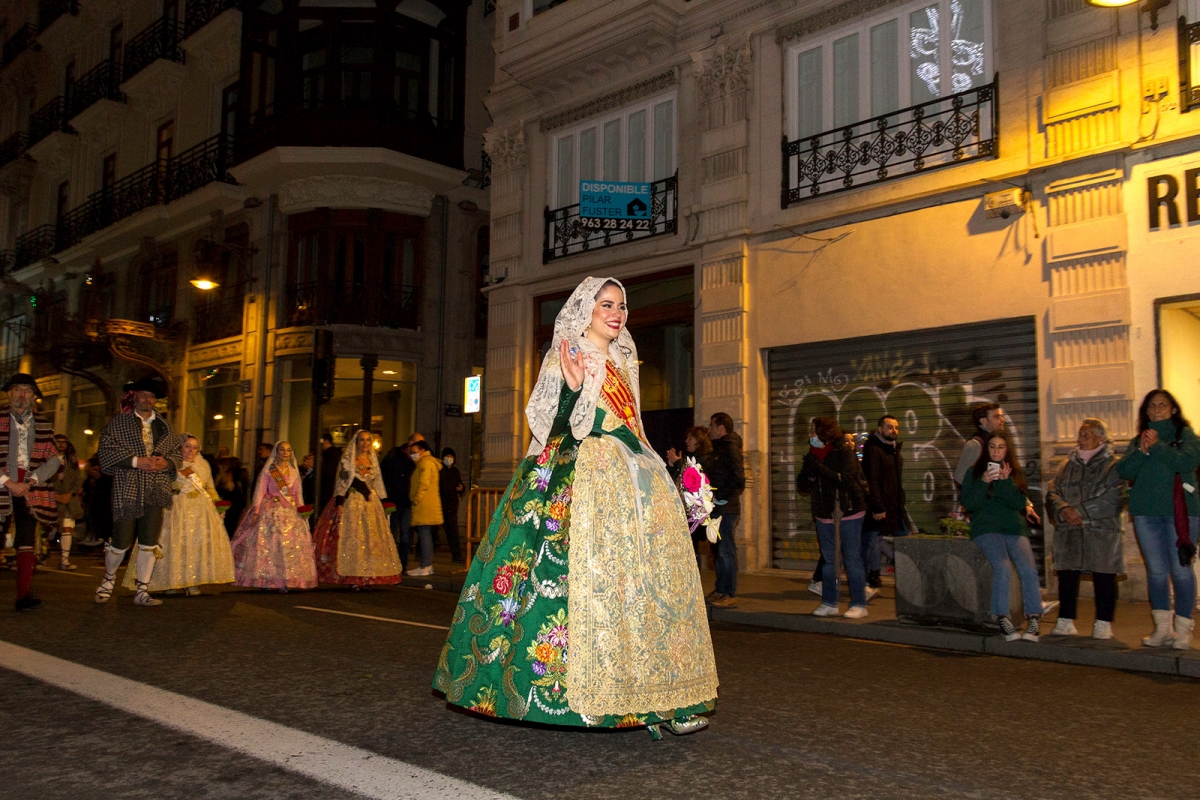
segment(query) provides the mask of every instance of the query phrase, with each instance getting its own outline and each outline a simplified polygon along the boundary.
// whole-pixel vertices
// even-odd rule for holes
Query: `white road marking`
[[[66,690],[117,709],[275,765],[286,770],[359,795],[380,800],[430,800],[450,798],[513,800],[511,796],[378,754],[95,669],[0,641],[0,667]]]
[[[342,611],[308,606],[298,605],[294,607],[298,609],[327,613],[360,618],[391,623],[408,625],[446,631],[451,629],[447,626],[443,626],[397,619],[363,614]]]
[[[40,566],[35,570],[38,572],[64,575],[78,577],[86,577],[94,580],[97,575],[83,570],[67,571],[54,568],[48,568]]]

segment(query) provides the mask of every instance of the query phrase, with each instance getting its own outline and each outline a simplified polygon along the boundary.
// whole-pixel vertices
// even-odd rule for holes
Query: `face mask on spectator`
[[[419,460],[423,451],[416,450],[409,454],[411,458],[414,462]]]
[[[453,465],[455,460],[453,457],[447,456],[442,459],[445,466],[449,467]]]
[[[820,448],[824,447],[824,444],[819,437],[813,434],[810,438],[810,445],[815,448]]]

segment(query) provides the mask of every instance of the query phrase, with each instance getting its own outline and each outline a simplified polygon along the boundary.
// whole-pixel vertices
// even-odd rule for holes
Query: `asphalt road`
[[[307,606],[439,626],[447,625],[456,597],[406,586],[359,593],[333,589],[283,595],[222,588],[196,598],[170,598],[158,609],[135,608],[127,591],[103,607],[91,602],[99,561],[83,559],[81,574],[38,573],[35,589],[48,605],[33,612],[13,613],[14,574],[0,572],[0,640],[474,784],[484,792],[523,798],[602,798],[642,796],[725,798],[1055,798],[1194,797],[1196,744],[1200,726],[1200,682],[1040,662],[931,651],[809,634],[717,626],[713,634],[721,683],[719,704],[708,731],[654,743],[644,731],[566,731],[486,721],[451,710],[429,690],[443,630],[300,609]],[[350,798],[356,793],[330,785],[321,774],[303,774],[24,675],[0,668],[0,798]]]

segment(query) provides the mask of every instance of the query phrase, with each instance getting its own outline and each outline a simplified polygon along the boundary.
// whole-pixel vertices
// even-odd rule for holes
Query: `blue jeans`
[[[408,507],[397,507],[389,519],[393,537],[395,541],[403,570],[407,570],[408,558],[412,549],[412,541],[411,520],[412,508]]]
[[[715,564],[716,578],[715,592],[732,597],[736,596],[738,567],[736,544],[734,534],[739,514],[721,514],[719,527],[720,537],[717,543],[711,545]]]
[[[866,604],[865,588],[866,576],[862,553],[862,530],[863,518],[852,520],[841,520],[841,549],[843,562],[850,588],[851,606],[862,606]],[[815,521],[821,554],[824,562],[822,568],[822,603],[837,606],[839,601],[839,587],[836,569],[835,538],[835,524]]]
[[[1169,582],[1174,584],[1175,602],[1175,614],[1191,620],[1196,599],[1196,587],[1195,576],[1191,566],[1184,567],[1179,564],[1174,518],[1167,516],[1134,516],[1134,522],[1136,535],[1145,561],[1149,597],[1153,610],[1170,610]],[[1189,530],[1192,543],[1196,545],[1200,524],[1200,517],[1189,517]]]
[[[1028,537],[1017,535],[1006,535],[993,533],[980,535],[972,539],[990,563],[993,571],[992,584],[991,613],[997,617],[1010,615],[1010,575],[1008,567],[1010,561],[1016,569],[1020,581],[1023,609],[1026,617],[1041,615],[1042,603],[1036,563]]]
[[[417,535],[420,553],[420,567],[426,567],[431,566],[433,561],[433,534],[437,526],[422,525],[413,527]]]

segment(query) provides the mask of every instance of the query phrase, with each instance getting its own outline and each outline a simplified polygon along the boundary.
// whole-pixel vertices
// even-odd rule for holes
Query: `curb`
[[[1094,644],[1090,638],[1076,637],[1058,640],[1045,637],[1038,643],[1020,641],[1006,642],[1002,637],[891,620],[865,623],[842,622],[807,615],[772,612],[745,612],[728,609],[709,608],[709,616],[711,621],[892,643],[917,647],[1121,670],[1134,672],[1200,678],[1200,651],[1183,652],[1142,648],[1128,649],[1119,643],[1109,646]]]

